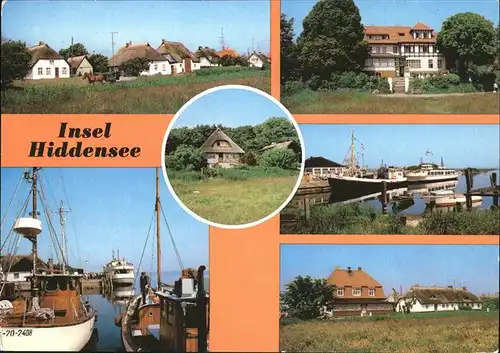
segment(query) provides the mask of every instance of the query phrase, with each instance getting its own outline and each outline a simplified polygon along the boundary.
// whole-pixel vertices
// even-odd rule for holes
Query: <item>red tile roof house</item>
[[[171,71],[169,62],[158,53],[155,49],[151,47],[149,43],[144,43],[132,44],[132,42],[128,42],[125,46],[121,47],[117,53],[112,58],[108,60],[108,65],[112,71],[119,71],[119,67],[125,62],[139,57],[148,59],[149,61],[147,69],[140,73],[141,76],[164,75],[169,75]]]
[[[200,59],[193,53],[183,44],[179,42],[171,42],[163,39],[161,44],[156,50],[171,66],[172,75],[173,74],[190,73],[197,70],[201,69]]]
[[[28,48],[31,58],[29,65],[30,69],[25,79],[35,80],[42,79],[70,78],[70,66],[66,60],[48,45],[43,42],[39,42],[39,44]]]
[[[419,22],[412,27],[406,26],[365,26],[365,40],[370,44],[370,56],[365,63],[365,71],[367,71],[383,77],[421,77],[431,74],[436,74],[445,69],[446,62],[444,56],[440,54],[436,48],[437,33],[430,27],[423,23]]]
[[[343,269],[337,266],[328,278],[327,283],[335,287],[334,297],[333,310],[327,313],[328,316],[336,317],[381,315],[390,314],[394,312],[393,304],[387,301],[382,285],[374,279],[360,267],[353,269],[350,267]]]
[[[451,311],[459,310],[464,307],[468,307],[474,310],[478,310],[482,309],[482,303],[479,297],[468,291],[466,287],[458,288],[451,286],[444,287],[432,286],[426,286],[414,285],[402,297],[398,298],[396,306],[396,311],[401,312],[420,313],[424,312]]]

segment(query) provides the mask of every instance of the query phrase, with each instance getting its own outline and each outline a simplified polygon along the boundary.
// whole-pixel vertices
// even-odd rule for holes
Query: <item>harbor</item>
[[[45,168],[26,168],[20,175],[20,181],[8,203],[7,211],[2,216],[2,228],[16,196],[24,183],[25,198],[16,202],[22,206],[15,214],[12,227],[2,234],[0,261],[0,350],[5,351],[118,351],[132,352],[143,351],[208,352],[209,319],[208,270],[205,265],[191,266],[184,265],[162,203],[159,170],[149,169],[151,190],[149,207],[154,213],[143,241],[135,236],[137,252],[120,253],[123,242],[106,257],[101,254],[100,260],[82,261],[69,234],[76,232],[77,227],[67,221],[74,208],[67,200],[58,202],[58,208],[52,209],[46,195],[54,192],[54,185],[48,186]],[[176,259],[178,271],[164,268],[163,263],[166,256]],[[162,229],[171,248],[166,248],[161,240]],[[132,210],[136,203],[130,203]],[[80,262],[78,268],[72,265]]]

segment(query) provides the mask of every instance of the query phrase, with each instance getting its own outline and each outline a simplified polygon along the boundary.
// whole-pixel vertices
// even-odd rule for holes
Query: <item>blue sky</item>
[[[350,146],[351,130],[354,129],[356,139],[364,145],[364,162],[371,168],[379,166],[383,158],[385,164],[402,166],[407,165],[418,164],[422,156],[425,161],[439,163],[442,155],[446,166],[457,168],[467,167],[478,168],[498,168],[500,144],[499,139],[500,130],[498,125],[354,125],[329,125],[301,124],[300,128],[304,139],[306,154],[306,158],[313,156],[321,156],[342,163]],[[360,153],[360,144],[356,143],[356,150]],[[427,149],[434,154],[426,156]]]
[[[155,196],[155,169],[149,168],[63,168],[45,168],[40,171],[48,204],[56,212],[62,199],[71,210],[67,215],[66,228],[70,265],[81,267],[80,257],[87,271],[99,271],[111,258],[113,249],[119,249],[120,253],[137,266],[138,265],[154,212]],[[160,195],[163,208],[182,260],[185,267],[197,267],[202,264],[208,267],[208,226],[195,220],[180,207],[170,195],[160,170]],[[1,168],[1,212],[2,220],[21,177],[23,169],[11,168]],[[162,218],[161,229],[162,255],[162,271],[180,271],[165,222]],[[20,210],[31,186],[24,181],[13,202],[2,229],[2,243],[13,224],[16,213]],[[153,223],[149,241],[144,254],[141,268],[147,271],[156,269],[156,252],[152,263],[153,245],[156,223]],[[42,258],[47,259],[51,243],[47,222],[44,215],[42,219],[44,227],[39,243],[39,248]],[[26,254],[31,248],[31,243],[21,238],[21,247],[17,254]],[[58,215],[54,214],[52,218],[56,231],[59,232]],[[84,261],[90,261],[87,266]]]
[[[399,291],[401,284],[404,292],[411,286],[416,284],[444,286],[451,285],[467,287],[476,294],[499,292],[499,247],[490,245],[348,245],[281,245],[281,269],[280,288],[299,275],[326,278],[332,273],[336,266],[356,268],[360,266],[371,276],[382,284],[386,295],[389,295],[393,288]]]
[[[111,40],[111,32],[119,32],[115,36],[115,52],[128,41],[135,43],[148,42],[155,48],[160,45],[162,39],[183,42],[192,52],[199,46],[208,46],[220,49],[221,28],[223,28],[225,45],[243,53],[253,48],[268,53],[270,44],[270,6],[268,1],[104,1],[80,1],[8,0],[3,9],[2,28],[2,36],[10,39],[26,41],[28,45],[33,45],[42,40],[55,49],[67,48],[71,43],[72,35],[75,42],[82,42],[89,51],[111,56],[112,51]]]
[[[499,21],[499,15],[498,0],[471,0],[467,1],[445,0],[354,0],[359,9],[363,24],[368,25],[376,25],[387,26],[391,25],[412,26],[418,22],[422,22],[428,25],[438,32],[441,28],[442,22],[448,17],[461,12],[474,12],[484,16],[497,25]],[[281,7],[282,13],[286,14],[288,18],[295,18],[294,32],[297,36],[302,30],[302,22],[317,1],[297,0],[282,0]]]
[[[261,123],[271,117],[287,117],[286,112],[272,101],[254,92],[236,88],[215,91],[204,96],[194,101],[178,118],[175,122],[174,127],[188,126],[192,127],[201,124],[221,124],[227,127],[236,127],[246,125],[256,125]]]

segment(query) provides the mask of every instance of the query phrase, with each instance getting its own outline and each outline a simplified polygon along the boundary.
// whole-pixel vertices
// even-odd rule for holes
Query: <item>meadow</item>
[[[183,171],[167,170],[169,181],[176,194],[186,207],[201,217],[216,223],[233,225],[250,223],[263,218],[275,211],[288,197],[293,190],[297,181],[298,171],[275,168],[258,167],[234,168],[227,169],[219,168],[216,177],[208,176],[196,171]]]
[[[126,82],[89,84],[80,77],[76,77],[65,79],[20,81],[15,83],[13,87],[1,92],[1,113],[54,114],[84,113],[93,114],[173,114],[189,100],[197,94],[207,89],[221,85],[234,84],[251,86],[270,93],[270,75],[269,70],[261,70],[242,67],[223,67],[200,70],[190,74],[170,76],[161,76],[139,77],[135,80]]]
[[[313,91],[309,89],[305,89],[288,95],[282,94],[281,102],[289,109],[292,114],[401,114],[500,114],[500,107],[499,103],[500,97],[499,93],[471,93],[452,95],[443,94],[425,95],[374,95],[363,92],[327,92]]]
[[[390,214],[386,215],[371,206],[360,205],[358,202],[349,204],[313,205],[310,211],[310,219],[306,221],[304,215],[304,210],[288,205],[281,213],[281,234],[417,234],[440,235],[497,235],[500,227],[500,213],[496,210],[482,210],[474,209],[469,212],[436,213],[427,216],[417,225],[406,225],[396,216]]]
[[[498,350],[499,331],[499,311],[457,311],[406,315],[396,314],[387,316],[357,317],[342,319],[303,321],[283,319],[280,329],[280,350],[287,352],[344,352],[349,353],[380,352],[439,353],[472,352],[493,352]]]

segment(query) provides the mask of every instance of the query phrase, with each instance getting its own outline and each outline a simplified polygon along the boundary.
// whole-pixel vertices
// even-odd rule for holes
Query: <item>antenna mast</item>
[[[223,31],[223,27],[221,27],[221,33],[220,40],[221,50],[224,50],[225,48],[224,35]]]
[[[155,208],[157,219],[157,275],[157,286],[158,290],[160,290],[161,278],[161,249],[160,228],[160,207],[161,209],[160,200],[160,196],[159,187],[160,189],[159,180],[159,170],[160,169],[156,168],[156,199]]]
[[[112,57],[114,56],[115,52],[114,47],[115,49],[115,44],[116,44],[114,40],[114,39],[115,34],[118,34],[118,32],[111,32],[111,36],[112,40],[111,39],[112,51]]]

